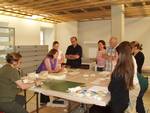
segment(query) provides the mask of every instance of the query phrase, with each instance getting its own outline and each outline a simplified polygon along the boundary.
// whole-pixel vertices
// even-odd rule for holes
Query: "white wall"
[[[72,22],[65,22],[56,24],[56,34],[55,32],[56,36],[56,40],[59,41],[60,45],[60,48],[63,52],[65,54],[67,48],[70,44],[70,37],[73,36],[77,36],[78,38],[78,22],[74,22],[76,21]]]
[[[97,42],[100,40],[105,40],[108,45],[108,41],[111,35],[111,21],[109,20],[103,20],[101,21],[91,21],[83,22],[79,22],[79,27],[78,31],[79,39],[80,44],[81,44],[84,51],[83,52],[83,56],[86,57],[96,57],[97,47]]]
[[[138,18],[126,19],[125,24],[125,38],[122,40],[126,40],[133,41],[135,40],[142,44],[143,44],[143,53],[144,53],[146,58],[145,59],[145,65],[150,65],[150,50],[149,52],[150,44],[150,17],[145,17],[143,18]]]
[[[0,22],[4,23],[2,22],[4,22],[8,23],[8,27],[14,27],[15,29],[15,44],[18,45],[39,45],[40,43],[40,28],[43,27],[54,28],[54,25],[50,23],[46,23],[32,20],[25,19],[14,17],[7,16],[1,15],[0,16]],[[52,38],[54,39],[54,35]]]
[[[107,44],[109,39],[111,35],[111,21],[109,20],[95,21],[79,22],[67,22],[56,24],[56,27],[54,24],[41,22],[30,20],[13,17],[6,16],[2,15],[0,15],[0,24],[4,22],[8,23],[9,28],[10,27],[14,27],[15,28],[16,40],[16,45],[33,45],[40,44],[40,29],[43,28],[47,28],[54,29],[50,31],[51,33],[50,40],[49,38],[48,42],[51,47],[53,40],[57,40],[60,42],[60,46],[64,53],[66,52],[66,49],[69,44],[70,46],[70,37],[73,36],[77,36],[78,38],[79,43],[83,48],[83,53],[84,57],[92,57],[96,54],[96,49],[93,49],[97,47],[97,44],[98,40],[102,39],[106,41]],[[150,54],[149,50],[150,46],[150,37],[149,39],[150,33],[150,17],[146,17],[144,18],[135,18],[125,19],[125,37],[121,40],[126,40],[131,41],[136,40],[143,44],[143,51],[146,57],[145,63],[146,65],[150,65]],[[88,49],[91,48],[92,48],[92,49]]]
[[[48,45],[50,51],[51,48],[52,50],[52,46],[54,40],[55,40],[54,36],[55,38],[55,29],[53,28],[42,28],[42,30],[44,33],[44,45]]]
[[[111,21],[107,20],[103,20],[101,21],[95,21],[79,22],[79,29],[78,34],[80,38],[79,37],[80,42],[82,45],[84,52],[84,57],[95,56],[96,54],[96,49],[93,49],[97,47],[97,41],[101,39],[105,40],[108,45],[109,36],[110,38],[111,34]],[[125,19],[125,35],[123,39],[121,40],[134,41],[134,40],[138,41],[143,44],[143,53],[144,53],[146,58],[145,61],[145,65],[150,65],[150,54],[149,50],[150,46],[150,17],[145,17],[141,18],[133,18]],[[91,41],[91,45],[90,43]],[[90,48],[92,49],[89,49]]]

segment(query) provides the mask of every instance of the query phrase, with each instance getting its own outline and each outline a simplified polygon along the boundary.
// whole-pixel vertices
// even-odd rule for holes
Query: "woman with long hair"
[[[48,71],[48,73],[54,73],[62,71],[63,69],[59,63],[58,62],[58,51],[55,49],[51,49],[46,56],[36,71],[36,73],[40,73],[42,71]],[[50,101],[49,96],[48,96],[41,94],[40,99],[41,106],[42,105],[48,104],[46,103]]]
[[[133,59],[131,53],[131,48],[129,42],[125,41],[121,43],[120,43],[118,47],[117,46],[116,50],[118,54],[118,57],[117,62],[115,68],[112,73],[111,78],[111,80],[108,88],[110,92],[111,96],[111,103],[110,101],[111,108],[113,113],[124,113],[124,111],[128,108],[129,102],[129,90],[133,88],[133,84],[134,68]]]
[[[36,71],[38,73],[42,71],[48,71],[50,73],[56,72],[60,72],[62,70],[61,66],[58,62],[58,51],[55,49],[51,49],[46,56]]]
[[[96,58],[97,66],[97,71],[104,71],[105,67],[105,60],[104,56],[106,53],[106,45],[104,40],[99,40],[98,43],[98,49]]]
[[[133,54],[137,64],[137,67],[138,77],[140,85],[140,91],[136,101],[136,112],[140,113],[144,113],[146,112],[145,109],[143,101],[143,99],[142,99],[148,87],[147,78],[146,80],[142,74],[142,67],[144,63],[145,57],[142,51],[143,47],[142,49],[142,44],[140,44],[140,43],[136,41],[133,41],[129,44],[131,44],[132,50],[132,54]],[[145,84],[146,86],[143,87],[143,86]],[[143,80],[144,82],[144,84],[142,82]],[[142,79],[142,81],[140,80]]]
[[[90,113],[124,113],[127,108],[128,108],[130,101],[130,95],[131,91],[129,91],[135,87],[133,87],[134,83],[134,78],[137,78],[136,76],[134,77],[135,73],[134,66],[134,62],[133,57],[131,53],[131,47],[129,42],[127,41],[125,41],[121,43],[116,47],[116,50],[118,55],[116,65],[111,75],[110,83],[109,84],[108,89],[110,93],[111,97],[109,104],[105,107],[99,106],[94,106],[90,109]]]

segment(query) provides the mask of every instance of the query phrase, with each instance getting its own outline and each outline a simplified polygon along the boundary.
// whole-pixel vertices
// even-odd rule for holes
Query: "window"
[[[4,27],[0,27],[0,68],[4,63],[5,65],[5,58],[6,54],[13,51],[14,50],[15,40],[15,29],[14,28]]]

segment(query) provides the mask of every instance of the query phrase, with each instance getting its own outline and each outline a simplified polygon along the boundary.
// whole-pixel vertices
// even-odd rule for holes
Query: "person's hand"
[[[74,55],[74,56],[77,60],[80,56],[78,55]]]
[[[108,58],[106,57],[108,57],[106,53],[102,54],[102,57],[106,59]]]
[[[61,71],[63,71],[65,67],[66,66],[61,66]]]
[[[103,80],[100,82],[100,86],[108,87],[108,86],[110,82],[110,80]]]
[[[69,59],[72,59],[73,57],[73,55],[69,55]]]

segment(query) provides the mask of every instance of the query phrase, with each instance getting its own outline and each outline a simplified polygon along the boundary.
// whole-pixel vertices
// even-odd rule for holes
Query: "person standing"
[[[105,69],[106,61],[104,57],[103,56],[105,53],[106,55],[106,48],[105,41],[103,40],[99,40],[98,43],[98,49],[96,59],[97,67],[97,71],[104,71]]]
[[[63,53],[59,48],[59,42],[58,41],[54,41],[53,44],[53,49],[56,49],[58,52],[58,56],[57,60],[58,58],[58,63],[61,64],[65,63],[64,62],[64,57]]]
[[[130,43],[132,48],[132,53],[134,56],[136,60],[137,66],[137,71],[138,73],[142,73],[142,67],[144,63],[145,57],[143,53],[142,52],[142,45],[140,44],[136,41],[133,41]]]
[[[147,87],[143,88],[143,85],[140,81],[141,77],[143,80],[141,81],[144,81],[145,79],[145,83],[144,83],[145,85],[148,80],[146,80],[147,79],[143,77],[142,72],[142,67],[144,63],[145,57],[141,50],[142,50],[142,45],[140,44],[136,41],[133,41],[129,44],[131,44],[132,50],[132,54],[134,55],[137,65],[138,79],[139,79],[140,87],[140,91],[136,101],[136,111],[139,113],[145,113],[144,102],[143,104],[143,99],[142,99],[147,89]]]
[[[110,93],[110,98],[111,96],[110,102],[105,107],[101,106],[99,106],[93,105],[90,110],[90,113],[125,113],[126,109],[127,111],[130,103],[130,91],[132,91],[134,87],[134,67],[134,63],[133,58],[131,54],[131,50],[130,43],[126,41],[125,41],[121,43],[116,47],[116,54],[118,54],[117,60],[116,61],[116,65],[110,77],[111,77],[110,82],[108,86],[108,89]]]
[[[66,62],[66,64],[72,68],[79,68],[81,66],[82,60],[81,61],[82,55],[82,48],[77,42],[77,38],[74,36],[70,38],[70,40],[72,45],[68,46],[66,53],[67,64]]]
[[[118,41],[116,37],[111,37],[109,41],[109,46],[106,50],[106,56],[105,57],[106,61],[106,65],[105,70],[108,71],[113,71],[114,68],[116,63],[117,56],[116,52],[116,48],[118,44]]]
[[[118,56],[117,60],[116,65],[111,75],[111,79],[108,88],[109,90],[111,95],[111,99],[110,104],[112,111],[112,113],[124,113],[127,108],[128,108],[130,100],[129,93],[130,90],[134,88],[133,80],[134,76],[134,66],[133,59],[131,53],[131,49],[130,44],[126,43],[127,42],[123,42],[118,45],[116,49]]]

